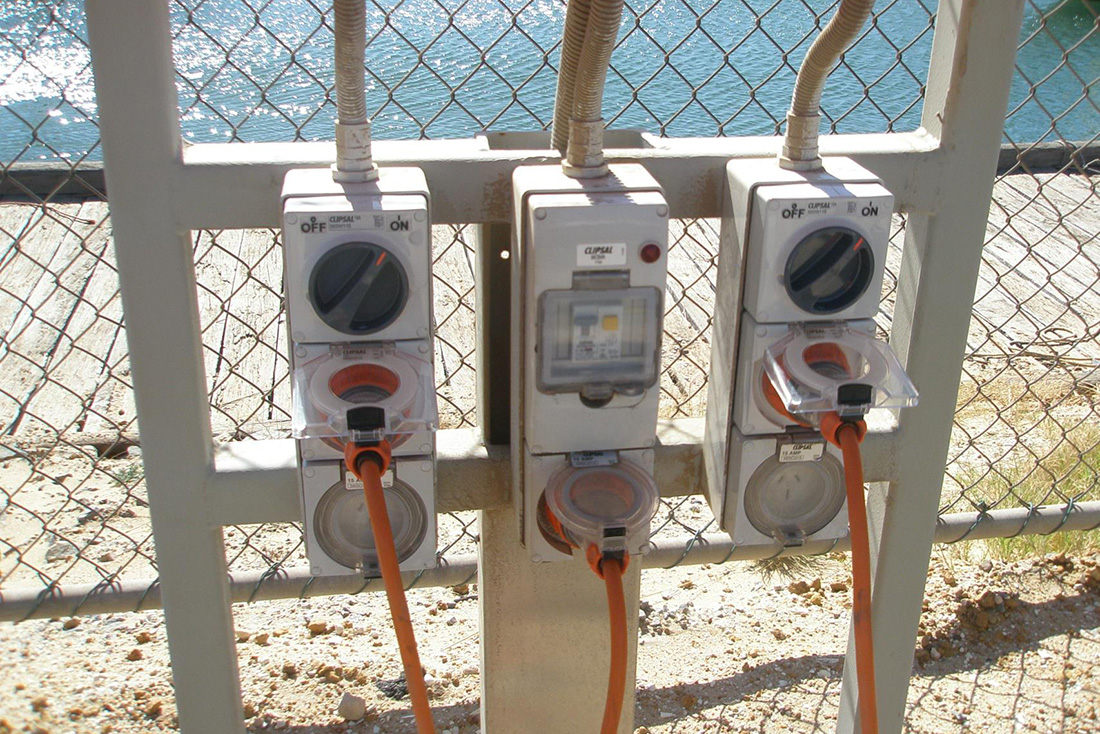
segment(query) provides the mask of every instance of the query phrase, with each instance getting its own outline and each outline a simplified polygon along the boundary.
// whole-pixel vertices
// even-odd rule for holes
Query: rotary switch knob
[[[318,316],[330,327],[346,334],[357,336],[372,334],[394,322],[404,309],[409,293],[408,277],[404,267],[390,251],[377,244],[357,241],[342,244],[329,250],[318,260],[310,276],[309,297]]]
[[[838,312],[852,305],[863,295],[873,278],[875,265],[873,253],[869,244],[860,233],[843,226],[833,226],[820,229],[806,236],[794,247],[787,262],[784,281],[790,298],[798,307],[811,314],[825,315]]]

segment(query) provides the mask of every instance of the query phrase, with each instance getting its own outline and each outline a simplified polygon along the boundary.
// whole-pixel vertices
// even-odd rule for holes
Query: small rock
[[[979,564],[979,570],[987,573],[991,571],[993,567],[993,564],[991,560],[986,560]]]
[[[830,590],[837,593],[844,592],[848,592],[848,587],[847,583],[843,582],[832,582],[830,585]]]
[[[456,625],[458,621],[456,617],[452,616],[446,620],[446,624],[447,626],[451,626]]]
[[[237,630],[235,633],[237,641],[243,643],[248,641],[251,637],[251,632],[244,630]]]
[[[158,698],[149,703],[142,709],[146,716],[151,719],[157,718],[162,712],[163,708],[163,704]]]
[[[144,644],[149,643],[152,639],[152,635],[147,631],[141,631],[136,634],[135,638],[138,644]]]
[[[824,669],[818,669],[815,674],[817,678],[826,679],[830,677],[830,672]]]
[[[477,675],[479,672],[479,666],[472,664],[463,667],[462,674],[467,676],[470,675]]]
[[[54,562],[72,559],[77,555],[77,547],[68,541],[56,541],[46,550],[45,558],[47,562]]]
[[[980,607],[984,609],[991,609],[997,606],[996,596],[991,590],[987,590],[978,598],[977,602]]]
[[[77,627],[81,624],[81,620],[78,618],[68,618],[63,624],[63,629],[68,630],[73,629]]]
[[[779,629],[773,629],[772,633],[776,640],[785,640],[788,636],[783,630]]]
[[[822,587],[822,583],[820,578],[816,578],[810,583],[810,588],[815,591],[820,591]]]
[[[788,585],[788,591],[797,595],[803,595],[807,593],[811,590],[811,586],[806,582],[802,580],[797,580]]]
[[[950,587],[955,587],[957,584],[957,580],[952,574],[946,574],[943,576],[943,580],[946,585]]]
[[[114,557],[112,553],[108,552],[104,552],[98,556],[97,560],[104,563],[113,561]]]
[[[255,635],[252,639],[253,642],[258,645],[265,646],[269,644],[269,640],[270,636],[269,633],[264,632]]]
[[[298,674],[298,669],[295,663],[288,661],[283,663],[282,668],[282,673],[284,677],[291,679],[296,678]]]
[[[822,606],[824,602],[824,597],[819,593],[815,593],[809,597],[809,602],[814,605],[818,606]]]
[[[128,508],[124,508],[118,512],[119,517],[126,518],[136,518],[136,513],[132,509]]]
[[[329,633],[333,629],[327,620],[315,619],[308,622],[307,627],[310,633],[315,636]]]
[[[50,706],[48,700],[45,696],[40,696],[35,698],[31,702],[31,709],[36,712],[41,712]]]
[[[932,660],[937,660],[941,659],[942,655],[937,648],[933,647],[929,652],[929,656],[930,656]]]
[[[254,704],[250,703],[245,703],[243,707],[244,717],[247,719],[255,717],[258,713],[258,712]]]
[[[365,699],[347,692],[344,692],[339,702],[337,713],[341,717],[347,721],[357,721],[363,718],[366,713],[366,704]]]
[[[143,653],[140,649],[134,648],[128,653],[127,658],[130,661],[137,661],[143,659]]]
[[[689,710],[694,709],[697,703],[697,698],[693,695],[685,693],[680,696],[680,703],[685,710]]]
[[[470,589],[469,584],[462,584],[451,587],[452,592],[457,596],[464,596],[468,594]]]

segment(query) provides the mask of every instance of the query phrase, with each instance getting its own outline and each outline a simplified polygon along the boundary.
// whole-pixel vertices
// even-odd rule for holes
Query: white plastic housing
[[[428,190],[424,175],[418,168],[381,168],[378,180],[370,183],[335,184],[330,169],[300,169],[290,171],[283,182],[283,230],[285,261],[285,279],[290,339],[296,343],[399,340],[428,338],[431,333],[431,237]],[[315,269],[325,256],[340,246],[360,242],[378,247],[397,263],[407,279],[403,304],[395,310],[396,315],[388,324],[368,333],[359,333],[336,329],[319,316],[311,296]]]
[[[790,335],[793,324],[759,324],[750,316],[744,314],[741,326],[741,334],[737,365],[737,374],[734,407],[734,422],[738,430],[745,435],[773,434],[797,426],[766,402],[763,392],[763,380],[766,374],[764,360],[767,349]],[[848,327],[862,334],[873,336],[875,332],[875,324],[871,319],[849,322]]]
[[[571,554],[563,553],[548,542],[539,527],[539,502],[547,488],[554,482],[561,482],[564,473],[586,470],[574,467],[574,462],[589,467],[602,465],[607,462],[616,461],[632,473],[639,473],[652,478],[653,462],[653,450],[605,452],[573,458],[572,464],[570,454],[536,455],[525,452],[525,483],[523,488],[525,525],[524,529],[525,543],[533,562],[565,561],[577,557],[583,560],[585,556],[585,549],[575,550]],[[639,525],[635,523],[622,541],[622,547],[633,557],[649,551],[649,521]]]
[[[395,448],[411,442],[415,447],[428,442],[438,423],[433,375],[433,357],[430,339],[410,341],[373,343],[295,345],[292,390],[292,433],[295,438],[325,439],[336,448],[348,440],[389,440]],[[377,413],[377,423],[356,425],[355,414],[364,411]]]
[[[873,317],[878,311],[890,232],[890,221],[894,200],[892,195],[878,183],[808,180],[800,183],[758,184],[751,194],[748,216],[749,226],[745,256],[746,270],[743,309],[759,322],[834,321]],[[792,253],[798,245],[815,233],[824,230],[854,232],[841,255],[847,257],[853,252],[866,256],[867,267],[857,289],[847,295],[853,299],[846,307],[816,311],[800,306],[790,291]],[[793,272],[814,270],[807,264]],[[837,234],[832,240],[845,244]]]
[[[820,530],[801,538],[788,538],[785,542],[764,533],[750,522],[745,505],[746,490],[753,478],[766,462],[768,466],[755,481],[759,483],[768,471],[783,471],[788,480],[793,481],[792,496],[797,497],[800,486],[815,485],[827,480],[830,497],[844,497],[843,466],[839,450],[813,433],[784,436],[745,436],[733,429],[728,468],[729,483],[724,487],[710,487],[709,494],[711,507],[723,530],[728,532],[736,545],[774,547],[777,552],[786,545],[796,545],[802,542],[844,538],[848,533],[846,500],[840,500],[835,513]]]
[[[299,476],[306,548],[312,576],[323,576],[358,574],[370,577],[379,577],[377,566],[370,566],[360,569],[346,566],[326,553],[318,536],[316,524],[320,505],[327,492],[345,493],[348,511],[343,514],[343,521],[369,527],[369,517],[366,513],[362,489],[353,476],[345,472],[343,462],[302,462]],[[383,480],[386,494],[390,493],[394,484],[399,484],[415,493],[425,512],[423,540],[400,562],[400,569],[407,571],[435,568],[436,563],[437,527],[435,505],[435,488],[434,463],[429,459],[395,459]],[[398,529],[397,523],[391,523],[396,534]],[[388,505],[394,501],[387,495]]]
[[[717,266],[714,319],[712,324],[710,370],[708,385],[706,422],[703,452],[708,486],[723,488],[727,485],[727,470],[734,423],[734,395],[738,381],[738,350],[743,312],[742,291],[746,275],[746,243],[749,233],[750,205],[759,189],[790,185],[819,184],[832,187],[854,184],[881,184],[876,175],[847,158],[827,157],[824,161],[824,170],[816,172],[787,171],[778,167],[773,158],[731,160],[726,167],[726,186],[720,234],[720,253]],[[877,308],[880,285],[871,283],[865,295],[867,310],[850,316],[873,316]],[[760,292],[756,281],[763,277],[761,258],[752,265],[753,301],[759,301]],[[879,207],[879,217],[889,217],[888,207]],[[842,312],[832,318],[850,318]],[[792,321],[808,320],[804,314]],[[769,313],[773,321],[784,321]],[[813,219],[822,215],[807,216],[802,219]],[[883,267],[883,257],[876,260]],[[778,292],[785,293],[781,285]]]
[[[518,222],[513,271],[514,365],[513,383],[521,392],[513,404],[522,411],[521,434],[534,454],[574,451],[639,448],[654,445],[658,398],[655,371],[659,355],[668,248],[668,207],[657,183],[639,166],[614,166],[610,177],[580,182],[562,175],[559,166],[519,168],[514,175],[514,189]],[[580,299],[623,290],[649,294],[651,306],[643,328],[641,360],[649,365],[645,388],[618,392],[603,407],[590,407],[582,402],[576,384],[561,392],[562,384],[539,386],[539,374],[551,374],[545,363],[541,369],[536,348],[540,334],[539,305],[546,297],[560,298],[563,290]],[[639,361],[606,353],[587,360],[593,382],[638,381]],[[643,251],[650,253],[652,261],[643,260]],[[626,321],[619,319],[617,328],[626,327]],[[554,335],[545,335],[548,345]]]

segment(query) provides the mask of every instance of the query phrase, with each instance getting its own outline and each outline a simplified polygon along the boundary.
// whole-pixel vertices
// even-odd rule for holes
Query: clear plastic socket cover
[[[292,435],[296,438],[313,438],[364,441],[385,439],[394,441],[410,434],[435,430],[438,423],[433,377],[430,340],[368,344],[334,344],[321,354],[298,362],[293,375],[292,404]]]
[[[659,494],[654,480],[646,471],[629,461],[621,461],[615,464],[580,468],[568,465],[552,476],[545,492],[546,508],[557,518],[571,542],[583,550],[594,544],[601,553],[622,552],[628,548],[628,539],[633,540],[638,533],[648,534],[648,528],[659,502]]]
[[[616,289],[547,290],[539,298],[537,384],[539,391],[547,394],[576,392],[593,401],[608,400],[616,393],[628,396],[639,396],[656,383],[659,367],[661,328],[661,294],[655,287],[636,287]]]
[[[378,562],[375,540],[363,492],[358,489],[348,489],[344,482],[338,482],[329,488],[318,503],[315,511],[313,533],[324,552],[335,561],[349,568],[369,573],[377,570]],[[429,522],[428,513],[423,501],[413,488],[398,479],[383,490],[399,563],[407,560],[425,540]]]
[[[918,393],[888,344],[869,335],[854,330],[844,323],[825,324],[795,324],[790,327],[790,333],[767,349],[764,358],[764,368],[787,409],[794,414],[820,413],[834,411],[843,416],[863,415],[873,408],[899,408],[917,405]]]

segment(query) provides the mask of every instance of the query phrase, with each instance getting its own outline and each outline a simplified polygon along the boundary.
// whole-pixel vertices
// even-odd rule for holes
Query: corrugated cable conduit
[[[365,81],[366,12],[364,0],[334,0],[335,86],[338,116],[335,128],[337,154],[333,175],[335,180],[341,182],[365,182],[375,180],[378,174],[371,155],[371,126],[366,114]]]
[[[875,0],[842,0],[837,12],[815,40],[800,67],[796,80],[791,106],[787,116],[787,129],[779,162],[781,167],[793,170],[815,170],[821,168],[821,160],[818,151],[818,143],[820,120],[820,102],[825,81],[840,55],[856,38],[871,12]]]

